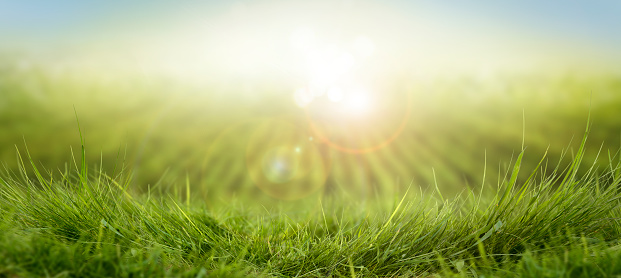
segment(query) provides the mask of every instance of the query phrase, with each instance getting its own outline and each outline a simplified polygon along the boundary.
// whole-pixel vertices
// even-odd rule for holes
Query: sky
[[[418,14],[419,10],[450,14],[451,16],[475,19],[482,24],[500,25],[546,35],[588,40],[600,43],[621,44],[621,2],[597,0],[587,1],[562,1],[558,0],[544,1],[527,0],[523,1],[463,1],[449,0],[447,1],[381,1],[388,6],[402,7],[413,14]],[[253,1],[198,1],[184,0],[176,1],[150,0],[137,0],[121,1],[117,0],[101,1],[90,0],[84,1],[56,0],[0,0],[0,28],[2,36],[42,37],[75,35],[92,30],[103,29],[109,24],[114,26],[115,21],[128,22],[146,20],[157,20],[192,9],[200,9],[205,16],[212,16],[231,6],[242,3],[253,3]]]
[[[596,0],[592,1],[562,1],[556,0],[546,1],[524,0],[522,1],[440,1],[429,2],[429,7],[438,11],[445,11],[453,14],[457,17],[476,19],[479,24],[487,24],[503,26],[508,30],[512,29],[524,32],[531,32],[540,36],[549,36],[559,39],[585,41],[589,41],[596,44],[620,46],[621,40],[621,2]]]
[[[256,1],[136,0],[80,1],[58,0],[0,0],[0,48],[11,48],[40,50],[69,48],[132,49],[132,53],[147,53],[170,60],[180,61],[194,59],[189,57],[180,58],[179,52],[194,57],[199,52],[205,52],[204,60],[217,60],[225,56],[248,57],[254,55],[273,60],[285,50],[275,45],[276,40],[282,44],[284,35],[279,37],[278,32],[288,35],[296,30],[309,27],[328,38],[353,38],[360,35],[370,36],[381,51],[397,53],[393,60],[408,58],[421,64],[439,64],[448,63],[461,64],[518,63],[530,57],[559,56],[558,60],[570,57],[596,58],[602,61],[621,56],[621,6],[621,2],[598,0],[586,1],[534,0],[512,1],[411,1],[399,0],[377,1],[290,1],[262,0]],[[239,45],[257,45],[244,48]]]

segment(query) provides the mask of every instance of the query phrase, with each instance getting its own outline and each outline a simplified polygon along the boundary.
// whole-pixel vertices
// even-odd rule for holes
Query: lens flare
[[[348,95],[344,102],[345,106],[344,109],[346,109],[346,113],[350,115],[357,116],[363,115],[367,113],[371,110],[372,106],[372,101],[370,93],[365,90],[361,89],[357,89],[352,91],[352,93]]]
[[[295,91],[294,96],[294,100],[296,104],[300,107],[304,107],[310,104],[313,100],[315,96],[313,94],[308,88],[300,88]]]
[[[337,86],[332,86],[327,92],[328,99],[333,102],[337,103],[341,101],[343,101],[342,100],[344,96],[343,90],[339,87]]]
[[[373,99],[373,103],[371,99],[363,94],[348,96],[338,103],[330,106],[325,103],[319,103],[305,107],[304,109],[309,126],[313,136],[319,142],[341,152],[354,154],[369,153],[386,147],[395,141],[405,129],[410,119],[413,99],[411,94],[407,93],[407,98],[395,98],[383,105],[384,114],[391,114],[387,119],[378,119],[376,124],[371,118],[365,117],[365,113],[369,113],[373,104],[378,104],[377,100]]]
[[[309,139],[309,135],[285,120],[269,120],[259,125],[250,138],[246,151],[246,163],[250,178],[263,192],[277,199],[294,200],[305,197],[315,192],[324,185],[327,177],[328,165],[327,155],[321,153],[315,144]]]
[[[292,149],[287,147],[281,146],[283,147],[276,147],[269,150],[264,154],[262,162],[262,169],[264,174],[268,181],[277,184],[285,183],[295,178],[296,171],[300,166],[298,156],[300,155],[299,148]]]

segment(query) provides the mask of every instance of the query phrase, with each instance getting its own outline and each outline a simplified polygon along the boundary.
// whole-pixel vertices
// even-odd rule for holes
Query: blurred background
[[[132,190],[144,192],[156,186],[184,196],[188,181],[195,199],[227,201],[233,196],[244,196],[259,200],[297,200],[333,194],[361,199],[402,194],[410,186],[424,190],[438,187],[449,197],[484,184],[496,186],[521,150],[523,140],[526,151],[522,179],[528,177],[548,148],[548,174],[560,163],[566,165],[582,139],[590,112],[592,124],[585,166],[592,166],[600,152],[599,163],[603,165],[619,150],[621,138],[621,3],[614,1],[468,1],[238,1],[136,1],[0,0],[0,160],[10,172],[18,169],[16,146],[24,156],[26,146],[37,164],[55,175],[73,163],[72,151],[79,165],[79,135],[76,112],[85,137],[88,164],[113,176],[127,167]]]

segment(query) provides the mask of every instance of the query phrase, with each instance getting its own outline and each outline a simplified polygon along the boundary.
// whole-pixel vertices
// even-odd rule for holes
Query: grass
[[[585,154],[586,135],[568,168],[557,167],[550,173],[544,158],[526,180],[518,181],[524,152],[519,154],[512,168],[497,187],[484,187],[477,191],[465,189],[458,198],[443,199],[440,192],[411,190],[388,204],[382,201],[361,203],[339,198],[309,200],[293,209],[288,208],[257,210],[243,204],[249,200],[241,199],[226,206],[212,207],[189,193],[184,197],[165,191],[150,190],[143,194],[132,194],[129,190],[130,173],[124,169],[107,174],[99,170],[88,169],[82,144],[81,159],[63,170],[48,171],[36,166],[29,153],[25,153],[18,173],[7,169],[0,177],[0,276],[95,277],[229,277],[233,276],[296,277],[422,277],[445,276],[468,277],[608,277],[621,274],[620,209],[621,161],[618,154],[604,153],[606,167],[592,167],[580,175],[579,167]]]
[[[422,81],[401,80],[387,87],[395,104],[406,94],[413,94],[413,115],[403,133],[390,146],[372,153],[355,155],[317,148],[326,161],[326,185],[302,200],[286,202],[272,199],[248,177],[246,146],[265,149],[274,138],[287,137],[287,126],[276,126],[276,133],[259,127],[272,125],[274,118],[300,129],[290,133],[307,135],[305,118],[290,102],[290,88],[276,84],[255,84],[241,80],[233,84],[186,85],[151,77],[141,78],[130,72],[101,71],[37,65],[24,69],[15,68],[10,61],[0,61],[0,161],[6,165],[0,175],[0,277],[296,277],[612,277],[621,275],[621,191],[621,153],[607,151],[621,149],[618,140],[621,78],[613,75],[592,76],[568,75],[552,78],[534,73],[530,76],[497,76],[486,81],[473,78]],[[590,141],[569,139],[583,132],[582,121],[590,108],[594,125],[586,130]],[[71,107],[76,107],[88,140],[75,136],[75,116]],[[14,143],[28,142],[16,159]],[[515,156],[513,164],[496,164]],[[371,132],[366,140],[381,136]]]

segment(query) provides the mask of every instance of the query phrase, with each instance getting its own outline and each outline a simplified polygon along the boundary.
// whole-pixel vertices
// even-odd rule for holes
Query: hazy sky
[[[459,17],[474,19],[480,24],[489,24],[504,28],[508,31],[527,32],[540,36],[548,36],[557,40],[587,41],[595,45],[601,45],[605,47],[614,48],[621,46],[621,1],[604,1],[600,0],[584,1],[565,1],[557,0],[541,1],[533,0],[511,1],[452,1],[429,1],[429,7],[441,11],[445,11]]]
[[[427,10],[437,13],[444,13],[459,18],[475,19],[480,24],[499,25],[514,29],[528,31],[561,38],[571,38],[589,40],[605,44],[621,44],[621,2],[596,0],[586,1],[564,1],[558,0],[542,1],[532,0],[510,1],[465,1],[449,0],[447,1],[381,1],[388,6],[402,6],[414,15]],[[148,0],[111,0],[105,1],[87,0],[83,1],[63,0],[0,0],[0,37],[17,36],[26,38],[49,37],[69,35],[80,35],[80,33],[106,29],[106,25],[113,26],[135,22],[165,19],[172,15],[199,9],[207,17],[226,11],[227,7],[244,1],[198,1],[184,0],[178,1]],[[245,3],[254,4],[267,1],[246,1]]]
[[[346,15],[351,11],[358,14],[357,22],[364,28],[370,29],[374,26],[385,26],[394,29],[393,44],[403,43],[405,49],[408,42],[418,40],[422,42],[419,52],[445,47],[449,59],[478,48],[481,52],[500,51],[504,56],[522,49],[526,52],[546,48],[548,53],[571,52],[579,48],[582,54],[621,56],[617,49],[621,49],[621,1],[593,0],[589,1],[533,0],[509,1],[408,1],[404,0],[368,1],[345,0],[341,1],[295,1],[273,0],[248,1],[136,0],[87,0],[81,1],[59,0],[0,0],[0,47],[19,48],[24,47],[37,49],[60,45],[79,45],[85,42],[100,44],[146,37],[152,40],[159,37],[164,43],[180,39],[169,37],[183,32],[180,26],[192,26],[196,22],[202,22],[207,26],[233,11],[249,7],[256,13],[265,13],[264,16],[250,16],[238,17],[248,25],[256,25],[268,30],[298,24],[297,20],[304,17],[306,8],[320,2],[326,7],[332,6],[337,7],[344,21],[350,20]],[[290,11],[278,7],[295,5],[291,3],[299,3],[298,15],[292,15],[285,21],[266,23],[258,21],[267,20]],[[229,26],[237,19],[229,19],[227,24],[217,25],[222,36],[227,36]],[[312,11],[319,24],[323,18],[322,9]],[[186,36],[192,37],[192,31],[188,29]],[[385,10],[381,16],[377,10]],[[231,48],[230,44],[219,48]],[[455,50],[455,45],[464,50]],[[381,28],[375,31],[381,35]],[[196,33],[195,37],[204,35]]]

